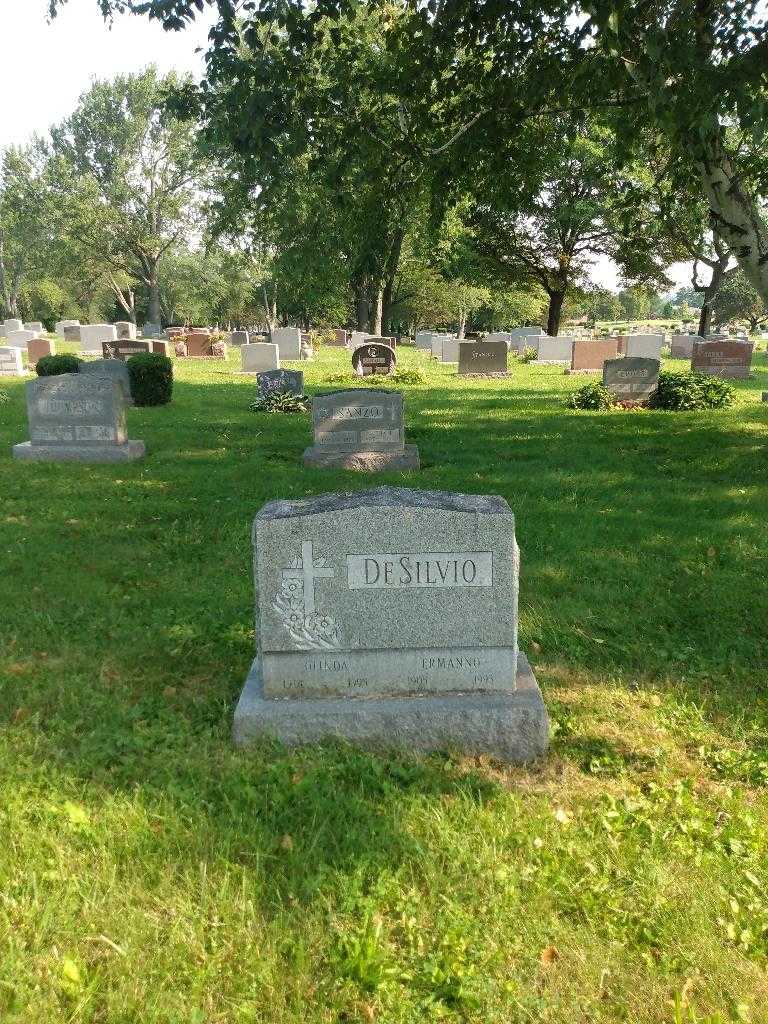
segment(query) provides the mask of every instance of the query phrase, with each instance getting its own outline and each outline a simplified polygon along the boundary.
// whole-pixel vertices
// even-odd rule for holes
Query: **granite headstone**
[[[402,392],[381,389],[355,388],[330,392],[315,396],[312,403],[314,445],[304,452],[304,465],[322,468],[345,468],[363,471],[415,468],[419,467],[418,448],[405,444]]]
[[[371,343],[367,342],[354,350],[352,354],[352,367],[359,376],[376,374],[381,375],[387,375],[393,372],[396,366],[397,358],[394,350],[390,346],[379,343]]]
[[[464,376],[508,376],[507,362],[508,352],[506,341],[502,340],[485,341],[471,342],[462,341],[459,345],[459,361],[458,374]]]
[[[648,400],[658,387],[660,360],[649,357],[627,356],[621,358],[606,360],[603,366],[603,385],[622,402],[642,403]]]

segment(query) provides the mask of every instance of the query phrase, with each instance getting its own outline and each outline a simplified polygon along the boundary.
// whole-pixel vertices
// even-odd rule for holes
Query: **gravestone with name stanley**
[[[316,395],[312,403],[314,445],[304,452],[304,465],[317,468],[343,468],[361,471],[380,471],[392,469],[419,469],[419,453],[416,445],[406,445],[403,414],[403,397],[401,392],[381,389],[355,388]]]
[[[133,355],[146,353],[152,351],[152,342],[148,340],[132,340],[120,340],[102,343],[103,359],[125,361]]]
[[[702,340],[694,342],[691,365],[691,369],[704,374],[731,379],[747,379],[750,374],[753,344],[749,342],[718,340],[714,341]]]
[[[648,357],[628,356],[621,358],[606,360],[603,366],[603,385],[616,396],[619,401],[639,404],[647,401],[657,389],[661,360]]]
[[[304,376],[302,371],[298,371],[286,369],[275,369],[259,372],[256,376],[257,387],[262,398],[272,393],[280,392],[303,397],[304,391]]]
[[[235,714],[234,739],[240,745],[269,734],[289,744],[314,742],[333,735],[370,747],[427,750],[451,748],[513,762],[526,762],[546,752],[549,726],[541,693],[526,658],[518,648],[518,596],[519,558],[513,513],[502,497],[384,487],[355,493],[323,495],[302,501],[269,501],[257,514],[253,528],[258,650]]]
[[[504,340],[490,341],[459,342],[459,359],[458,374],[464,376],[508,376],[507,360],[508,354],[507,344]]]
[[[352,356],[352,367],[359,376],[374,375],[388,375],[396,369],[397,358],[394,349],[387,345],[380,343],[366,343],[354,349]]]
[[[145,455],[144,442],[128,440],[125,415],[126,401],[122,385],[116,380],[105,376],[76,373],[39,378],[27,383],[27,405],[30,441],[13,446],[13,457],[24,460],[41,461],[119,462],[134,460]]]
[[[130,373],[125,361],[113,358],[106,358],[93,360],[81,361],[78,373],[95,376],[104,376],[117,381],[122,388],[127,404],[132,406],[134,404],[130,386]]]

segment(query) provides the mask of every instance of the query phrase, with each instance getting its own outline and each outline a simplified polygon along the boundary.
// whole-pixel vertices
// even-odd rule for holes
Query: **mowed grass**
[[[0,1021],[117,1024],[289,1024],[428,1021],[689,1024],[768,1021],[768,516],[768,364],[762,352],[733,409],[698,413],[578,413],[564,408],[565,394],[585,381],[554,368],[513,365],[510,380],[464,380],[412,350],[400,350],[400,366],[424,368],[427,384],[405,387],[408,440],[420,445],[422,471],[371,476],[303,469],[300,455],[312,439],[309,417],[253,414],[254,379],[233,374],[238,362],[175,361],[175,401],[165,408],[129,410],[130,436],[147,442],[147,459],[125,466],[20,464],[11,461],[10,444],[27,438],[23,381],[0,381],[10,397],[0,416]],[[229,742],[232,712],[254,651],[249,525],[263,501],[383,484],[503,494],[515,512],[522,556],[521,639],[545,693],[553,728],[551,752],[540,764],[513,769],[451,751],[428,757],[374,756],[337,744],[289,752],[271,745],[240,753]],[[349,364],[345,352],[326,350],[305,371],[310,393]]]

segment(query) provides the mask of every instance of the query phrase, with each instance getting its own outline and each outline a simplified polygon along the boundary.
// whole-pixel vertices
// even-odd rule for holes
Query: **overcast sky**
[[[189,30],[169,34],[147,18],[129,15],[116,18],[111,29],[101,18],[96,0],[68,0],[53,23],[46,20],[47,0],[0,0],[0,149],[10,144],[24,144],[35,133],[40,134],[72,112],[80,95],[88,88],[92,79],[108,79],[119,73],[136,72],[153,63],[163,72],[174,69],[200,75],[203,68],[202,54],[194,52],[205,44],[212,16],[208,9]],[[608,260],[598,260],[593,276],[598,283],[611,287],[617,286],[617,268]],[[675,265],[672,276],[681,284],[688,285],[689,272],[684,265]]]

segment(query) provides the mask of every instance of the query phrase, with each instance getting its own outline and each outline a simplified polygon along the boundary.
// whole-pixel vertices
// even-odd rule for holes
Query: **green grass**
[[[569,411],[563,397],[584,382],[555,368],[514,365],[509,381],[465,379],[404,349],[399,364],[424,369],[426,384],[405,384],[408,439],[421,447],[422,472],[376,476],[302,469],[301,452],[311,442],[309,417],[252,413],[253,379],[230,374],[237,364],[177,360],[174,404],[129,411],[130,436],[147,442],[147,460],[122,467],[13,463],[9,446],[27,437],[22,381],[2,380],[10,400],[0,406],[0,1006],[2,1024],[293,1024],[424,1021],[685,1024],[768,1020],[768,594],[766,449],[768,364],[760,355],[732,410],[690,413]],[[265,745],[247,754],[233,750],[228,738],[233,708],[254,652],[249,524],[263,502],[379,483],[502,494],[515,510],[522,557],[521,642],[534,664],[552,716],[553,746],[544,762],[519,770],[449,752],[427,758],[375,757],[337,744],[291,752]],[[349,356],[329,349],[305,369],[310,392],[344,370]]]

